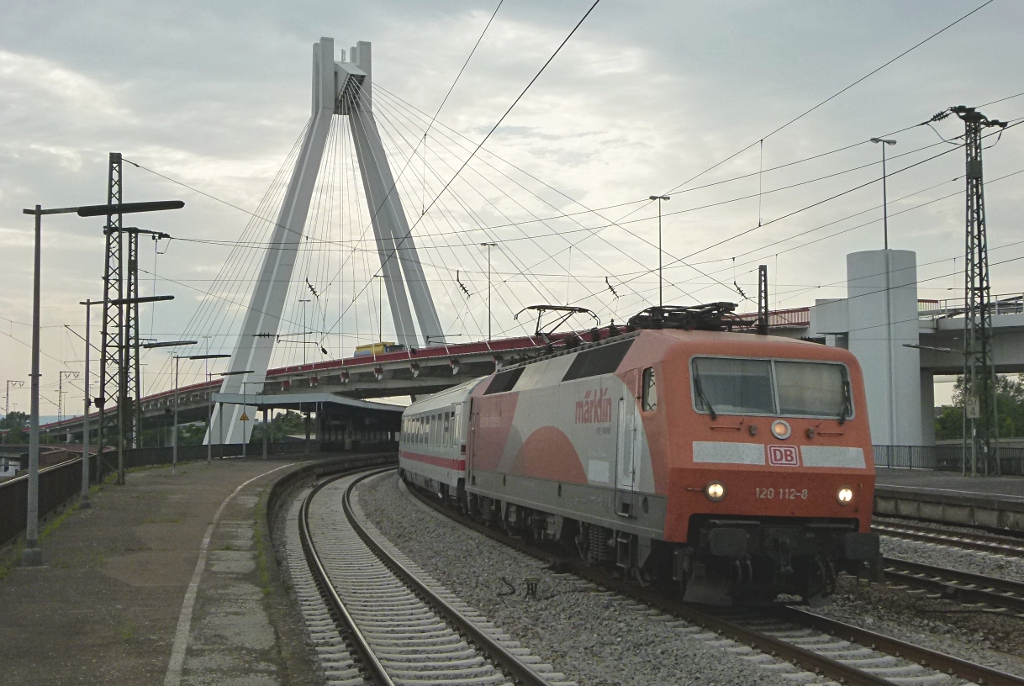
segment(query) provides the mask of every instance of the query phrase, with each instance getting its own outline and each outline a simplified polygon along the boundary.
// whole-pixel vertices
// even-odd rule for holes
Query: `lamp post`
[[[24,381],[18,380],[6,380],[6,387],[5,410],[5,419],[9,416],[10,410],[10,390],[12,386],[17,387],[24,387]],[[5,437],[3,440],[6,441]]]
[[[61,370],[59,373],[58,396],[58,424],[60,424],[66,417],[63,410],[63,391],[62,387],[64,378],[76,378],[79,376],[79,372]]]
[[[659,308],[663,306],[663,262],[662,239],[662,201],[666,201],[670,200],[670,196],[666,195],[651,195],[649,199],[658,201],[658,253],[659,295]]]
[[[212,392],[207,387],[208,399],[207,435],[207,461],[208,465],[212,464],[212,413],[213,409]],[[213,359],[230,358],[230,354],[205,354],[203,355],[188,356],[190,360],[205,360],[206,364],[205,377],[208,385],[211,379],[208,360]]]
[[[306,338],[307,334],[306,319],[306,303],[311,301],[307,298],[300,298],[299,301],[302,305],[302,340],[303,362],[304,366],[306,363]]]
[[[86,305],[85,345],[84,364],[84,380],[83,444],[82,455],[82,475],[80,507],[87,508],[91,506],[89,499],[90,469],[90,434],[89,419],[91,403],[90,394],[90,342],[91,320],[91,306],[94,302],[89,299],[79,304]]]
[[[182,356],[174,355],[175,369],[174,381],[173,412],[172,457],[172,475],[176,475],[176,470],[178,459],[178,399],[179,377],[179,360],[183,358],[187,359],[189,356]],[[178,347],[195,345],[198,341],[190,340],[176,340],[178,341],[155,342],[147,343],[141,347],[148,349],[168,347]]]
[[[886,323],[887,360],[889,423],[889,439],[891,444],[896,444],[897,440],[896,429],[896,404],[894,380],[891,320],[891,274],[890,257],[888,245],[887,206],[886,146],[897,144],[895,139],[870,138],[872,143],[880,144],[882,152],[883,212],[883,225],[885,272],[885,301]]]
[[[884,242],[884,249],[888,250],[887,212],[886,163],[886,155],[885,153],[887,145],[895,145],[897,141],[893,139],[871,138],[870,140],[872,143],[881,144],[882,154],[882,168],[883,174],[882,178],[883,184],[883,220]]]
[[[39,449],[39,398],[40,298],[41,234],[41,219],[43,215],[76,213],[81,217],[178,209],[185,205],[180,201],[163,201],[159,202],[132,203],[43,209],[38,203],[33,209],[24,209],[22,213],[34,216],[33,292],[30,391],[29,473],[27,502],[27,515],[25,541],[21,561],[25,566],[37,566],[42,564],[42,554],[38,544],[38,495]]]
[[[479,244],[481,246],[487,248],[487,258],[488,270],[487,281],[488,287],[487,310],[488,336],[488,342],[490,342],[492,338],[492,321],[491,298],[491,248],[496,246],[496,242],[484,242]]]
[[[384,275],[376,275],[374,278],[378,279],[379,292],[378,295],[378,325],[379,343],[384,341],[382,325],[383,299],[383,291]],[[376,352],[374,352],[374,360],[375,358]]]

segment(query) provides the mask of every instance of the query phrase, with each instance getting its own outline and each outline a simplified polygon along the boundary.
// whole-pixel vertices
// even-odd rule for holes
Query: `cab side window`
[[[649,367],[643,370],[642,383],[642,408],[644,412],[652,412],[656,411],[658,402],[656,378],[653,367]]]

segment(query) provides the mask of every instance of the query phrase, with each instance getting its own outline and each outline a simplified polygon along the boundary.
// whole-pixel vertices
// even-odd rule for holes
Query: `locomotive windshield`
[[[846,420],[852,413],[846,369],[842,364],[831,363],[700,357],[692,360],[692,370],[694,403],[698,411],[713,414],[742,414],[833,417]]]

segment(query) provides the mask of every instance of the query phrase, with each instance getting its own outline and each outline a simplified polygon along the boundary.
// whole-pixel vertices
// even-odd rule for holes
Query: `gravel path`
[[[716,684],[723,685],[822,683],[815,676],[711,633],[611,593],[604,592],[571,575],[552,573],[541,562],[457,525],[418,502],[402,490],[394,473],[372,479],[357,489],[359,501],[367,517],[396,546],[440,582],[563,673],[584,685]],[[535,576],[539,581],[536,599],[525,597],[526,578]]]

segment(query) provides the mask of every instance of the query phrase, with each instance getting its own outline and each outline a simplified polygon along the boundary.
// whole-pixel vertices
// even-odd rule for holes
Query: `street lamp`
[[[871,138],[870,140],[872,143],[881,144],[882,154],[882,160],[883,174],[882,178],[883,184],[883,220],[884,242],[884,249],[888,250],[887,212],[887,199],[886,176],[886,157],[885,153],[887,145],[895,145],[897,141],[893,139]]]
[[[58,396],[58,425],[66,418],[66,416],[63,411],[63,394],[64,392],[62,387],[64,378],[70,379],[79,377],[79,372],[61,370],[59,373]]]
[[[663,269],[662,246],[662,201],[666,201],[670,200],[670,196],[666,195],[651,195],[649,199],[658,201],[658,248],[659,252],[658,261],[659,285],[659,308],[663,306]]]
[[[484,242],[479,244],[482,247],[487,247],[487,253],[488,274],[487,278],[488,290],[487,306],[488,340],[490,342],[492,337],[491,292],[491,248],[497,245],[495,242]]]
[[[306,318],[306,303],[311,301],[307,298],[300,298],[299,301],[302,305],[302,341],[303,361],[303,365],[305,365],[307,360],[306,357],[306,339],[307,335]]]
[[[24,382],[20,380],[7,380],[6,383],[5,418],[8,418],[10,411],[10,390],[12,386],[17,387],[24,387]]]
[[[80,503],[80,508],[88,508],[92,505],[89,500],[90,436],[89,418],[91,405],[90,394],[90,342],[91,320],[91,306],[94,302],[88,299],[79,303],[86,306],[85,348],[84,365],[84,402],[83,425],[82,472],[82,487]],[[97,473],[99,464],[99,453],[97,459]]]
[[[378,323],[379,343],[384,341],[382,325],[383,299],[383,293],[384,275],[377,275],[373,277],[378,279]],[[377,354],[374,351],[374,356]]]
[[[208,386],[207,391],[208,398],[207,443],[207,461],[208,465],[212,464],[212,414],[213,408],[212,393]],[[189,360],[207,360],[205,376],[208,385],[211,379],[208,360],[213,359],[230,358],[231,354],[205,354],[203,355],[189,356]]]
[[[26,566],[42,566],[42,552],[38,544],[38,514],[39,434],[40,328],[41,272],[41,220],[43,215],[75,213],[82,217],[122,214],[178,209],[184,207],[183,201],[157,201],[159,202],[127,203],[45,209],[38,205],[31,209],[23,209],[23,214],[34,215],[33,293],[30,394],[29,480],[28,485],[25,545],[22,552],[21,563]]]
[[[178,459],[178,400],[179,378],[179,360],[183,357],[188,358],[188,356],[182,356],[174,355],[175,368],[174,385],[173,420],[172,449],[172,475],[176,475],[176,470]],[[176,341],[154,342],[145,344],[141,347],[148,349],[168,347],[178,347],[195,345],[198,341],[190,340],[180,340]]]
[[[894,382],[891,309],[891,273],[887,226],[886,147],[897,143],[895,139],[870,138],[871,142],[881,145],[883,174],[883,223],[885,270],[885,295],[887,359],[889,422],[889,438],[890,444],[895,444],[897,440],[896,431],[896,404]]]

